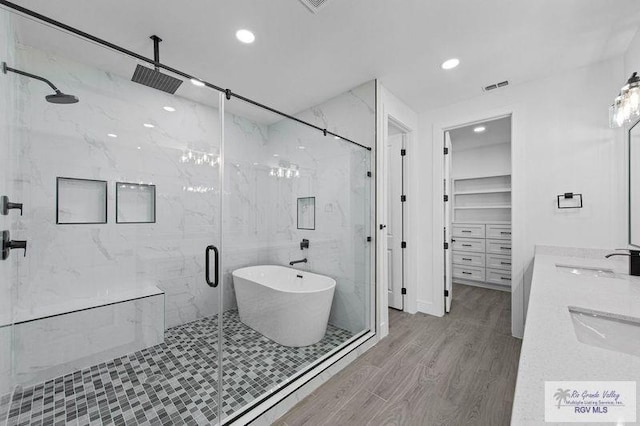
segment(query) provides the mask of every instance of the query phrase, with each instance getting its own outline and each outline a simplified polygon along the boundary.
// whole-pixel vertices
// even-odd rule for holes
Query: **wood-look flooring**
[[[455,284],[452,312],[440,318],[419,314],[412,315],[390,309],[390,332],[388,336],[290,410],[276,424],[281,426],[316,425],[509,425],[521,342],[511,335],[510,293]]]

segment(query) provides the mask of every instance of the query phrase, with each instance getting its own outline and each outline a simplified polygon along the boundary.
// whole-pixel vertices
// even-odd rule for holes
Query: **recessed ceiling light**
[[[306,149],[306,147],[301,145],[302,146],[298,146],[298,149],[302,150]]]
[[[205,83],[203,81],[193,78],[190,80],[192,84],[198,87],[204,87],[205,85]]]
[[[119,136],[116,134],[112,133],[108,133],[107,136],[111,138],[116,138]]]
[[[139,146],[136,148],[139,150],[141,150],[141,147]]]
[[[341,139],[339,136],[334,136],[334,139],[338,140]]]
[[[164,106],[163,109],[168,112],[174,112],[177,110],[173,107],[169,106]]]
[[[149,123],[144,123],[143,126],[147,128],[154,128],[155,126],[153,124]]]
[[[254,162],[253,165],[256,166],[260,163]]]
[[[248,44],[253,43],[255,40],[255,35],[250,31],[245,29],[241,29],[236,32],[236,38],[243,43]]]
[[[481,133],[485,131],[486,129],[486,127],[484,126],[478,126],[473,129],[473,131],[476,133]]]
[[[452,69],[458,66],[460,62],[459,59],[455,58],[451,58],[443,62],[441,66],[443,69],[448,70]]]
[[[279,154],[273,154],[273,157],[279,157]]]

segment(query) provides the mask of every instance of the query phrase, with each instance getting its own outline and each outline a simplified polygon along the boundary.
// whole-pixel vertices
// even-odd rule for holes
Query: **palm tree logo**
[[[557,406],[559,410],[560,409],[562,402],[567,402],[567,399],[570,395],[570,389],[566,389],[558,388],[558,389],[554,395],[554,398],[557,400],[558,404]]]

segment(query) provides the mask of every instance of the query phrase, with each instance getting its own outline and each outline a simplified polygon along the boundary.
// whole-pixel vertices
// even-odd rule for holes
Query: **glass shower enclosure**
[[[8,424],[105,423],[223,424],[235,421],[353,341],[373,331],[371,152],[375,134],[375,82],[370,82],[289,118],[250,101],[191,83],[188,79],[7,9],[0,9],[0,62],[5,63],[0,78],[0,224],[3,240],[0,268],[0,421]]]

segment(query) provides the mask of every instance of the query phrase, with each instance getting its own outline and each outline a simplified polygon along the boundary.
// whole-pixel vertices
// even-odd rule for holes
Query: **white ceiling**
[[[453,151],[460,151],[493,145],[502,144],[511,142],[511,116],[498,119],[473,124],[451,130],[449,132]],[[485,127],[485,131],[481,133],[476,133],[473,129],[479,126]]]
[[[162,62],[259,101],[291,113],[305,109],[373,78],[379,78],[389,90],[419,111],[482,95],[481,87],[507,79],[516,84],[619,55],[625,51],[640,23],[640,0],[439,0],[333,0],[315,16],[297,0],[172,1],[168,0],[64,0],[22,0],[21,5],[145,55],[152,56],[151,33],[164,38],[161,48]],[[48,38],[50,47],[73,58],[97,49]],[[257,39],[253,45],[241,45],[233,36],[238,28],[248,28],[255,32]],[[461,66],[449,72],[440,69],[441,61],[451,57],[461,58]],[[30,26],[27,36],[38,38]]]

